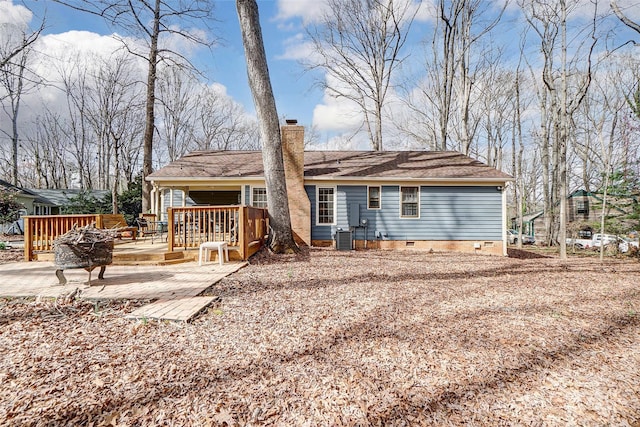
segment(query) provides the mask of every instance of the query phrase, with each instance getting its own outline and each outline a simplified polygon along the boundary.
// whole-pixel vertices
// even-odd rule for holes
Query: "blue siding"
[[[333,240],[332,231],[335,227],[327,226],[320,226],[316,225],[317,206],[316,205],[316,186],[312,185],[305,185],[305,189],[311,203],[311,236],[312,240]]]
[[[311,203],[312,240],[330,240],[336,228],[349,229],[350,210],[358,209],[357,218],[368,220],[367,230],[358,227],[355,231],[355,238],[360,239],[364,238],[365,230],[367,239],[376,239],[376,230],[381,232],[386,240],[502,240],[502,196],[495,186],[479,187],[442,187],[420,186],[420,218],[400,218],[399,194],[400,186],[381,186],[381,209],[373,210],[367,209],[367,186],[337,186],[337,226],[316,226],[316,187],[309,185],[305,187]]]

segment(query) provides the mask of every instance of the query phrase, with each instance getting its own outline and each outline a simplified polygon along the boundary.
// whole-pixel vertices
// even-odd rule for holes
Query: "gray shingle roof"
[[[101,199],[106,196],[109,192],[108,190],[91,190],[69,189],[29,189],[30,192],[37,195],[53,206],[62,206],[68,203],[70,198],[77,197],[82,192],[87,193],[98,199]]]
[[[377,179],[481,179],[512,180],[511,176],[458,152],[448,151],[386,151],[382,152],[366,151],[304,151],[305,178],[328,179],[370,178]],[[263,177],[262,153],[258,151],[200,151],[191,153],[152,173],[149,178],[153,179],[168,178],[205,178],[209,177],[232,178]]]

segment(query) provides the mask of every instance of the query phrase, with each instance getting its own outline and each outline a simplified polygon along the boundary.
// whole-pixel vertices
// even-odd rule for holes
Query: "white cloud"
[[[313,58],[318,54],[313,44],[305,38],[304,34],[299,33],[294,36],[284,40],[284,53],[277,56],[277,59],[299,61],[305,63],[316,63],[320,62],[321,58]]]
[[[41,37],[38,42],[38,50],[50,57],[55,58],[61,58],[72,53],[76,53],[81,55],[96,54],[104,54],[109,55],[118,50],[123,48],[123,44],[112,36],[103,36],[92,32],[75,30],[63,33],[46,35]]]
[[[278,13],[275,20],[284,21],[294,18],[301,18],[304,24],[312,23],[319,21],[322,16],[326,11],[328,6],[326,0],[277,0]]]
[[[25,30],[32,19],[33,15],[31,11],[22,5],[14,5],[12,1],[0,0],[0,27],[9,26],[18,26]]]
[[[275,19],[279,21],[285,21],[296,18],[300,18],[305,25],[319,22],[329,6],[327,0],[277,0],[278,13]],[[402,0],[406,2],[411,2],[410,10],[416,11],[415,19],[419,21],[428,21],[433,20],[435,11],[433,7],[433,0]]]

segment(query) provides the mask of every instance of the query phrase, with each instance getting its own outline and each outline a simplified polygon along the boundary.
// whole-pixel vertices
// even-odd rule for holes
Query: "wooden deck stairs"
[[[194,261],[192,251],[174,251],[172,252],[148,253],[122,252],[123,253],[114,253],[112,261],[113,265],[156,265],[160,266],[177,264],[181,263]]]
[[[120,241],[116,243],[112,257],[112,265],[129,266],[163,266],[198,261],[198,249],[193,249],[168,251],[166,245],[156,244],[150,245],[142,243],[126,242]],[[35,260],[40,261],[54,261],[54,253],[50,252],[35,254]],[[237,247],[229,247],[229,255],[231,260],[240,260],[241,258]],[[218,253],[214,251],[211,255],[211,260],[215,261]]]

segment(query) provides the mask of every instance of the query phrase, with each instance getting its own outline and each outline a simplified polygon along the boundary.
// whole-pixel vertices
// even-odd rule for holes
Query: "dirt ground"
[[[13,248],[8,249],[0,250],[0,264],[12,262],[16,262],[24,260],[24,251],[21,249]]]
[[[11,262],[22,261],[24,258],[24,252],[22,248],[13,247],[11,243],[18,241],[22,242],[23,236],[0,234],[0,242],[4,242],[6,249],[0,250],[0,264]]]
[[[404,251],[340,251],[313,249],[293,256],[254,256],[250,265],[205,291],[218,297],[216,304],[190,324],[125,320],[121,317],[139,305],[138,301],[98,304],[76,301],[0,300],[0,425],[97,425],[128,426],[172,425],[189,426],[226,425],[366,426],[453,425],[615,426],[640,425],[640,265],[637,260],[607,260],[603,265],[591,259],[511,258]]]

